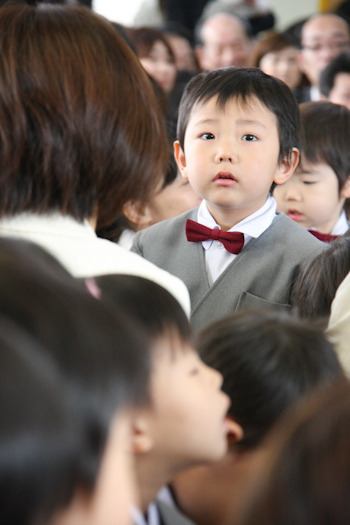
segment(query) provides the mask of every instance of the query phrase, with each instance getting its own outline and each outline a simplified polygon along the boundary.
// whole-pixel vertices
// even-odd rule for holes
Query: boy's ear
[[[294,172],[298,164],[299,160],[299,151],[297,148],[293,148],[290,154],[282,159],[279,164],[274,180],[275,184],[282,184],[290,178]]]
[[[349,175],[345,182],[340,192],[340,197],[345,198],[347,198],[346,199],[350,197],[350,177]]]
[[[132,426],[132,450],[134,454],[145,454],[151,451],[154,444],[153,439],[149,430],[148,417],[141,412],[135,416]]]
[[[227,416],[226,421],[226,423],[228,427],[227,439],[229,444],[232,444],[242,440],[244,435],[243,428],[233,419],[229,416]]]
[[[176,140],[173,145],[174,149],[174,156],[180,172],[182,176],[186,179],[188,179],[187,172],[187,167],[186,162],[185,155],[182,149],[178,140]]]

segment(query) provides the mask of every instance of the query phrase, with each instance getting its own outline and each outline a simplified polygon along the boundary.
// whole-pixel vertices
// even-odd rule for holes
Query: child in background
[[[292,280],[300,263],[323,249],[322,244],[282,214],[276,214],[276,202],[269,192],[273,183],[281,184],[290,178],[298,162],[299,109],[291,91],[284,83],[256,69],[225,68],[199,74],[190,81],[185,90],[180,106],[177,134],[179,140],[175,142],[175,157],[181,173],[203,200],[199,207],[176,218],[159,223],[138,233],[135,237],[133,251],[183,279],[190,292],[192,307],[191,325],[197,330],[237,309],[252,307],[289,309]]]
[[[241,430],[235,434],[228,434],[228,451],[224,459],[215,464],[198,467],[179,475],[171,484],[179,508],[198,525],[231,525],[235,523],[236,513],[245,490],[246,483],[265,454],[264,438],[284,412],[311,391],[323,388],[336,378],[344,375],[331,344],[326,340],[321,331],[284,313],[278,313],[247,310],[235,313],[209,326],[199,334],[198,345],[200,355],[205,363],[219,371],[223,376],[223,389],[230,397],[229,417]]]
[[[348,219],[344,210],[346,199],[350,197],[350,151],[349,147],[350,127],[350,110],[342,106],[325,101],[304,103],[300,105],[301,121],[301,155],[299,164],[293,176],[282,185],[275,188],[273,194],[277,202],[277,209],[285,214],[322,241],[330,242],[347,231],[349,227]]]
[[[67,394],[70,405],[82,420],[85,440],[80,446],[79,471],[75,474],[79,482],[65,499],[59,494],[53,494],[52,498],[62,503],[53,510],[59,511],[63,522],[55,521],[58,525],[65,525],[63,518],[67,519],[67,523],[85,523],[91,525],[129,525],[130,508],[137,500],[133,463],[130,451],[133,409],[142,405],[147,394],[150,365],[147,349],[149,342],[145,333],[119,310],[109,308],[94,298],[62,268],[54,258],[37,245],[23,240],[0,238],[0,314],[14,323],[37,343],[45,359],[51,359],[64,381],[62,397]],[[39,492],[42,481],[54,489],[60,480],[51,480],[49,471],[43,481],[34,468],[32,483]],[[26,458],[30,467],[36,459],[22,457],[23,478],[27,475]],[[35,512],[34,506],[41,494],[35,494],[31,502],[27,502],[29,511]],[[16,511],[20,500],[15,497],[6,503]],[[21,489],[28,497],[34,487],[26,477],[30,489]],[[41,460],[47,463],[46,448],[39,451],[46,455]],[[15,525],[27,525],[33,522],[26,521]],[[56,440],[56,446],[61,447],[62,443]],[[7,413],[8,418],[12,419],[12,413]],[[5,413],[1,412],[4,421]]]
[[[290,41],[285,33],[271,31],[264,34],[258,41],[252,52],[251,63],[251,67],[257,67],[267,74],[272,75],[286,83],[291,90],[299,87],[303,80],[303,75],[299,67],[297,60],[297,56],[299,52],[298,48]]]
[[[143,326],[153,342],[153,349],[151,353],[152,369],[149,391],[149,397],[143,409],[138,410],[135,416],[133,446],[141,502],[140,510],[135,510],[135,524],[145,524],[144,515],[160,515],[162,522],[168,525],[175,523],[189,523],[185,518],[178,517],[176,510],[159,500],[154,502],[160,489],[172,480],[175,475],[189,467],[204,463],[217,461],[223,457],[227,448],[226,438],[228,427],[225,419],[229,403],[228,397],[221,391],[222,378],[221,374],[204,364],[193,347],[188,319],[176,301],[168,292],[148,280],[131,276],[114,275],[97,277],[96,282],[101,291],[101,300],[121,308]],[[230,425],[233,435],[238,427],[233,421]]]

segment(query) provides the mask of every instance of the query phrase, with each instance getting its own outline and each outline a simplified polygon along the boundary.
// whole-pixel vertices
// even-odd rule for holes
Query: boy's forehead
[[[192,118],[198,118],[205,113],[225,113],[228,109],[231,111],[236,109],[255,112],[259,110],[271,115],[277,120],[275,113],[269,108],[255,95],[249,95],[245,97],[235,94],[228,98],[222,99],[217,95],[211,97],[207,99],[203,99],[199,100],[194,104],[189,117],[189,123]]]

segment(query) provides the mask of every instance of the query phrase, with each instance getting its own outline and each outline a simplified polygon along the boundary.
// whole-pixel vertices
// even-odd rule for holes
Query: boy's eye
[[[202,133],[200,136],[200,138],[206,140],[210,140],[214,139],[214,135],[211,133],[205,132],[207,133]]]
[[[254,141],[258,140],[256,136],[252,134],[245,134],[244,136],[243,134],[242,140],[245,141]]]
[[[304,185],[311,185],[316,183],[316,181],[309,181],[305,180],[303,181],[302,181]]]

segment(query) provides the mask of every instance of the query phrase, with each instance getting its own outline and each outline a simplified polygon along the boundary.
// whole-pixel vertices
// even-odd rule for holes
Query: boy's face
[[[158,343],[155,354],[151,383],[151,407],[147,409],[147,418],[153,445],[153,452],[159,463],[159,468],[163,464],[171,475],[176,473],[185,468],[207,461],[215,461],[222,458],[227,449],[227,442],[226,438],[228,429],[225,417],[230,403],[228,396],[221,391],[222,379],[221,374],[203,363],[196,352],[178,339],[163,338]]]
[[[293,151],[291,164],[286,160],[279,161],[280,146],[277,117],[253,96],[244,106],[235,99],[229,100],[223,109],[218,108],[215,97],[204,104],[193,107],[189,120],[184,141],[184,152],[177,141],[174,146],[176,159],[183,177],[189,180],[196,192],[205,200],[210,212],[221,227],[228,229],[259,209],[266,201],[272,182],[281,183],[288,179],[294,170],[298,153]]]
[[[283,212],[303,227],[307,229],[314,228],[322,233],[330,234],[340,215],[344,204],[344,198],[348,196],[349,192],[349,184],[347,181],[339,194],[339,183],[336,175],[330,166],[324,163],[313,163],[303,160],[301,167],[298,167],[295,173],[286,183],[275,188],[274,193],[274,197],[276,198],[278,211]]]
[[[350,109],[350,73],[342,72],[336,75],[333,87],[329,93],[328,100],[333,103],[342,105]]]

